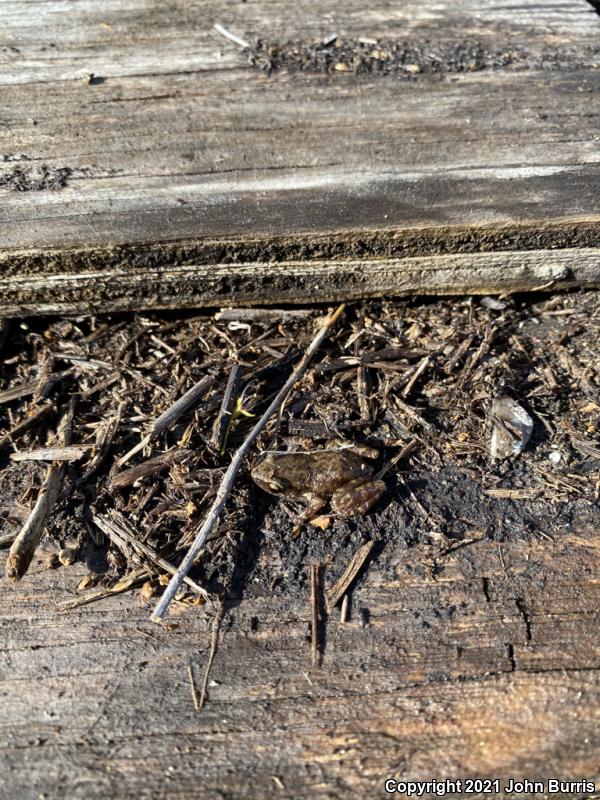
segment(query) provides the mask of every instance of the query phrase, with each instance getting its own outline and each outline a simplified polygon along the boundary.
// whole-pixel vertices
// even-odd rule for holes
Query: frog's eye
[[[283,490],[284,486],[282,483],[272,480],[269,481],[269,486],[272,491],[279,491]]]

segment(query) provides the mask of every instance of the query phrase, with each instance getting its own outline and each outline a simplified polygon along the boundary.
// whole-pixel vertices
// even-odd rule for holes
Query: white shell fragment
[[[490,414],[492,425],[490,449],[492,460],[504,459],[522,452],[530,438],[533,428],[533,420],[521,405],[509,397],[505,396],[495,400],[492,405]]]
[[[480,304],[486,308],[499,311],[503,310],[507,308],[507,303],[504,302],[496,298],[489,296],[485,296],[480,299]]]

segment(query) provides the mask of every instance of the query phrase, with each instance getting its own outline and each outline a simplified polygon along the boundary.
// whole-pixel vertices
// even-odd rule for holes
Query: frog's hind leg
[[[331,509],[341,518],[364,515],[386,491],[386,484],[380,480],[366,480],[358,478],[341,487],[334,492],[331,499]]]
[[[305,494],[304,496],[307,501],[307,504],[305,508],[294,520],[294,526],[293,530],[294,536],[298,536],[303,524],[309,520],[315,517],[320,510],[325,504],[326,501],[322,498],[311,494]]]

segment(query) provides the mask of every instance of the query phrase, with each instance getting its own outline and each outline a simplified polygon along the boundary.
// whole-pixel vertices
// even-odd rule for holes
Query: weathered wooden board
[[[4,798],[133,798],[382,797],[385,778],[420,780],[485,777],[600,781],[598,762],[600,698],[598,546],[597,532],[574,527],[553,543],[546,539],[497,544],[488,539],[456,549],[430,571],[431,548],[407,548],[400,535],[397,552],[382,555],[395,562],[395,578],[375,560],[352,599],[352,619],[345,625],[330,617],[322,668],[312,668],[306,635],[310,604],[291,579],[268,597],[249,593],[233,611],[215,662],[209,702],[200,716],[194,709],[186,670],[191,661],[200,680],[210,640],[206,614],[198,608],[170,617],[178,626],[170,632],[149,622],[150,609],[125,597],[61,613],[55,603],[70,592],[83,566],[52,573],[37,566],[17,588],[0,583],[3,644],[0,654]],[[590,796],[576,790],[560,797]]]
[[[600,77],[600,18],[585,0],[522,0],[515,4],[476,0],[443,4],[420,1],[328,4],[294,0],[227,3],[217,0],[75,2],[39,1],[0,4],[0,313],[14,315],[70,306],[75,310],[223,303],[225,294],[206,277],[216,265],[232,298],[258,302],[390,292],[390,275],[398,292],[511,289],[500,262],[491,270],[472,253],[507,252],[507,276],[518,253],[527,262],[530,250],[548,252],[516,288],[559,280],[565,258],[570,264],[566,282],[598,283],[600,140],[598,136]],[[386,279],[378,286],[376,269],[357,287],[352,260],[379,261]],[[452,254],[463,275],[448,285],[447,263],[441,259],[437,278],[431,257]],[[213,30],[221,23],[253,45],[245,51]],[[587,247],[584,269],[572,251]],[[313,259],[319,280],[306,279]],[[341,261],[346,278],[334,280]],[[148,287],[139,277],[152,270]]]

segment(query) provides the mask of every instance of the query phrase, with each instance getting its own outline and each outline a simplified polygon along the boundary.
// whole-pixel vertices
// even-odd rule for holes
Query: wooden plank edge
[[[151,309],[170,309],[246,305],[296,304],[358,299],[378,296],[476,294],[501,294],[573,287],[594,287],[600,285],[600,248],[486,252],[384,259],[298,261],[206,264],[130,270],[112,270],[70,274],[16,277],[0,280],[0,317],[18,317],[43,314],[82,314]]]
[[[290,198],[294,218],[300,218],[307,229],[296,230],[292,219],[280,207],[276,215],[286,234],[254,230],[251,235],[214,234],[203,224],[202,235],[191,238],[177,231],[172,215],[169,219],[173,237],[168,239],[157,239],[154,232],[150,241],[113,241],[110,237],[101,245],[73,246],[65,240],[60,247],[44,246],[39,248],[11,249],[2,240],[2,225],[0,225],[0,280],[8,280],[12,277],[37,277],[67,274],[76,275],[93,272],[119,272],[176,267],[187,265],[239,264],[308,261],[384,259],[388,260],[467,253],[579,249],[600,247],[600,216],[581,216],[554,218],[544,221],[501,222],[481,224],[424,224],[381,227],[346,227],[320,230],[310,225],[304,208]],[[228,219],[231,230],[235,230],[235,221],[231,215]],[[321,224],[327,224],[327,214],[320,213]],[[78,221],[81,229],[86,230],[83,217]],[[367,210],[361,209],[363,225]],[[163,224],[154,219],[155,227]],[[248,218],[248,208],[243,214]]]

